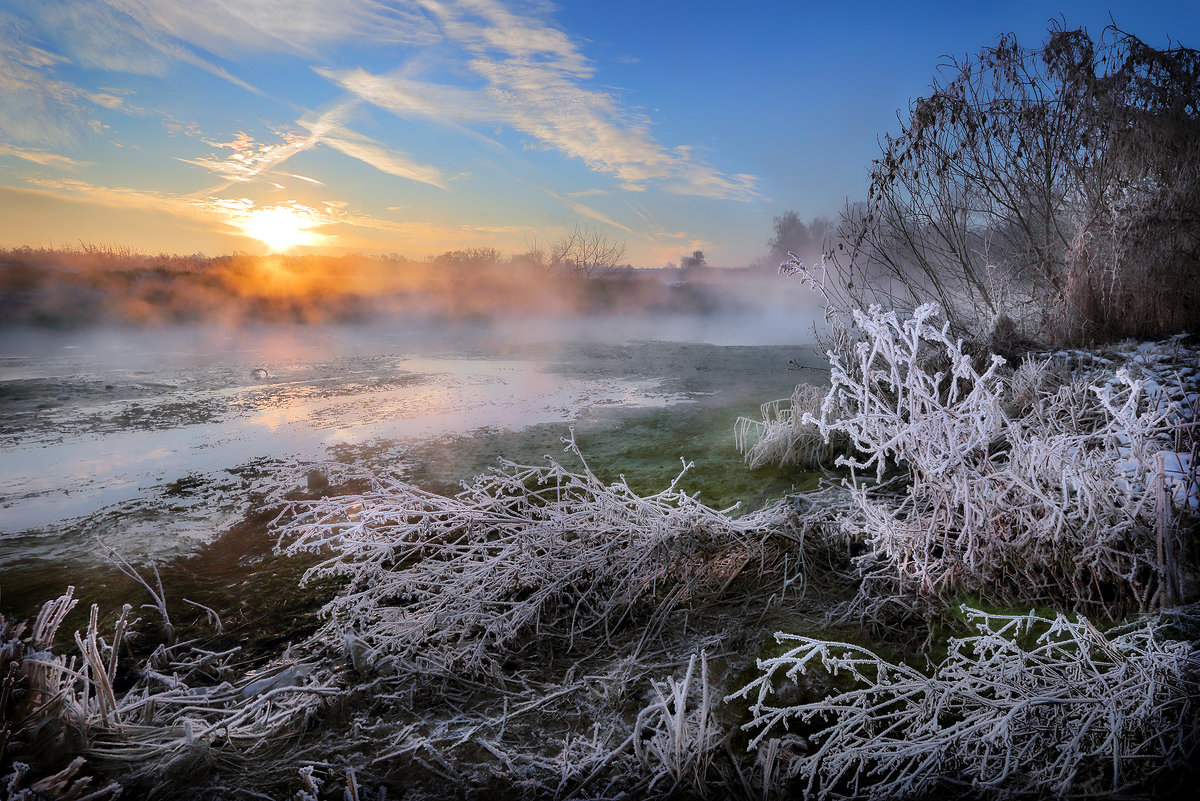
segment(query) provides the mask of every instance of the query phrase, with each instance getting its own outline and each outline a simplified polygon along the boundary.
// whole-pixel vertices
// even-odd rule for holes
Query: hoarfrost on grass
[[[1200,353],[1177,340],[1118,353],[1128,367],[1087,369],[1053,358],[1030,358],[1013,370],[999,356],[976,354],[950,335],[935,306],[925,305],[906,319],[876,307],[853,314],[855,339],[830,350],[831,384],[814,410],[818,390],[798,391],[790,409],[764,407],[764,421],[756,427],[739,421],[739,445],[751,463],[794,459],[803,464],[823,447],[839,451],[834,463],[850,468],[839,520],[823,530],[839,529],[860,542],[866,551],[856,560],[863,587],[860,608],[896,603],[897,595],[929,600],[963,592],[1003,602],[1033,599],[1087,607],[1113,614],[1177,603],[1190,577],[1184,532],[1200,505],[1195,456],[1200,405],[1191,399],[1197,386],[1178,367],[1200,360]],[[861,478],[859,471],[873,472],[874,483]]]
[[[962,607],[976,634],[950,641],[947,656],[927,674],[905,664],[892,662],[859,645],[780,633],[775,638],[789,650],[759,663],[762,675],[729,697],[750,700],[752,719],[742,727],[753,733],[750,747],[780,753],[779,742],[788,740],[786,774],[801,777],[806,797],[895,799],[927,797],[938,792],[1013,798],[1036,794],[1072,798],[1149,793],[1156,779],[1188,766],[1200,743],[1200,656],[1195,643],[1177,640],[1166,632],[1183,615],[1195,623],[1196,608],[1146,617],[1103,633],[1085,617],[996,614]],[[812,671],[823,671],[850,688],[817,700],[794,704],[781,700],[780,689]],[[788,730],[806,732],[800,742]]]

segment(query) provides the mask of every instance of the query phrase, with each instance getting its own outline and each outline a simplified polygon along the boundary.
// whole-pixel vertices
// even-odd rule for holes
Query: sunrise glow
[[[0,780],[7,799],[550,799],[1023,798],[1172,797],[1193,781],[1200,730],[1200,0],[1023,0],[1011,3],[646,0],[0,0]]]
[[[247,235],[265,243],[272,252],[283,252],[299,246],[319,245],[329,238],[310,230],[321,224],[310,211],[301,207],[283,205],[258,209],[249,212],[233,223]]]

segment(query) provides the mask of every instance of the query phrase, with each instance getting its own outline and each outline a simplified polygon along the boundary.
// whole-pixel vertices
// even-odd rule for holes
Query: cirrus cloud
[[[655,140],[648,117],[624,107],[615,95],[590,87],[584,82],[593,74],[591,66],[566,35],[538,19],[518,16],[494,0],[469,0],[451,5],[433,0],[423,0],[422,5],[437,19],[446,37],[468,53],[467,66],[484,84],[478,88],[422,81],[403,73],[377,74],[360,68],[346,69],[319,67],[316,72],[345,91],[401,117],[430,119],[449,125],[504,125],[532,138],[534,145],[580,159],[593,171],[615,177],[626,190],[640,190],[650,183],[659,183],[668,191],[717,199],[750,200],[758,197],[756,176],[740,173],[728,174],[696,158],[689,147],[668,148]]]

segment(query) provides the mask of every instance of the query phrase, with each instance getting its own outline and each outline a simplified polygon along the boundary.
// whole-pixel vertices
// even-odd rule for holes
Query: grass
[[[576,440],[596,475],[609,483],[623,475],[632,489],[641,493],[663,490],[680,472],[681,458],[695,463],[680,487],[690,494],[700,492],[700,501],[721,509],[740,502],[746,512],[791,492],[814,488],[820,474],[793,467],[748,469],[733,445],[733,426],[738,417],[757,412],[759,404],[750,402],[718,407],[680,405],[625,417],[614,423],[586,425],[576,430]],[[460,482],[489,469],[501,456],[522,463],[537,463],[545,455],[571,460],[562,454],[562,439],[570,430],[565,424],[542,424],[517,432],[488,429],[423,445],[405,452],[412,465],[405,478],[425,488],[440,492],[455,492]]]

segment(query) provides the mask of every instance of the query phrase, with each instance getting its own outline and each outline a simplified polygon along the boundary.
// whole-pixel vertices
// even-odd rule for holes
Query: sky
[[[0,247],[106,245],[151,253],[382,252],[420,258],[460,248],[493,247],[509,255],[548,245],[579,226],[622,242],[635,266],[660,267],[700,249],[712,265],[741,266],[763,257],[776,214],[835,217],[845,202],[863,198],[881,136],[900,127],[896,115],[927,90],[938,65],[948,56],[965,57],[1010,31],[1025,45],[1041,44],[1052,19],[1099,34],[1109,20],[1153,45],[1200,47],[1200,2],[856,2],[656,0],[412,0],[0,0]]]

